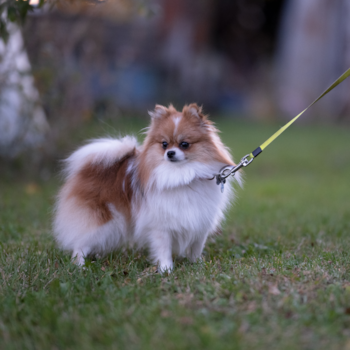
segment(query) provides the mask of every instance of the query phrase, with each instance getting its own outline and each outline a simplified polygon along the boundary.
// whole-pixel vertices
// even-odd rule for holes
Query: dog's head
[[[222,143],[218,135],[217,130],[202,112],[202,108],[195,104],[185,105],[181,112],[177,111],[171,104],[168,108],[160,105],[156,105],[155,110],[150,112],[151,120],[150,126],[147,130],[147,134],[141,154],[141,158],[146,176],[153,174],[153,181],[157,182],[159,187],[162,183],[166,187],[173,187],[191,182],[195,177],[202,178],[206,178],[211,177],[213,173],[218,171],[224,165],[233,164],[231,157],[229,153]]]

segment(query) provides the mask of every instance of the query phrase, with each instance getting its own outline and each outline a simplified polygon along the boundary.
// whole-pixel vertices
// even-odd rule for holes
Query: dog
[[[93,140],[70,155],[65,161],[64,172],[65,182],[58,195],[54,212],[53,233],[58,244],[61,248],[72,252],[72,258],[77,265],[84,265],[86,256],[93,254],[103,255],[123,246],[132,246],[138,248],[147,248],[151,262],[158,265],[158,272],[173,270],[172,254],[187,257],[192,263],[200,259],[207,238],[218,230],[228,208],[234,197],[233,180],[227,180],[223,194],[212,177],[225,165],[234,165],[231,155],[220,139],[219,132],[197,104],[184,105],[182,112],[177,111],[171,104],[168,108],[157,104],[153,112],[149,112],[152,121],[145,132],[146,136],[141,147],[134,136],[128,136],[121,138],[104,138]],[[236,173],[234,181],[241,182],[240,174]]]

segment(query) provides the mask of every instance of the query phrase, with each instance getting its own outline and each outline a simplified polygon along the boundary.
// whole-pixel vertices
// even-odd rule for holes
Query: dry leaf
[[[256,302],[257,301],[253,301],[249,303],[247,307],[247,311],[250,313],[255,311],[257,307]]]
[[[170,317],[171,315],[171,313],[167,310],[163,310],[161,313],[161,317],[166,318]]]
[[[26,194],[31,195],[36,194],[39,190],[39,186],[37,184],[33,183],[30,183],[26,185],[25,190]]]
[[[273,295],[277,295],[281,294],[280,290],[278,289],[277,284],[275,285],[271,285],[273,284],[269,285],[269,293]]]
[[[193,319],[190,317],[183,317],[179,319],[180,323],[184,325],[192,325],[193,323]]]
[[[125,282],[121,285],[128,285],[131,281],[131,279],[129,278],[127,278],[123,281]]]
[[[241,333],[246,333],[249,329],[250,326],[248,322],[244,321],[243,321],[238,331]]]

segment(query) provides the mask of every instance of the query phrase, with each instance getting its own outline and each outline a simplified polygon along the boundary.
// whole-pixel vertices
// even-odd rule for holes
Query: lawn
[[[350,349],[350,146],[349,127],[322,126],[294,125],[262,153],[245,171],[245,184],[243,189],[237,189],[237,201],[227,216],[222,235],[207,243],[202,263],[190,264],[186,259],[176,260],[174,272],[169,275],[159,275],[147,261],[145,252],[129,251],[118,251],[100,259],[89,261],[87,269],[83,270],[70,262],[69,256],[56,248],[50,233],[51,209],[59,184],[57,175],[45,181],[22,178],[14,183],[5,179],[0,182],[0,349],[282,349]],[[217,123],[224,141],[232,150],[237,160],[254,149],[280,126],[249,123],[231,119],[219,119]],[[146,123],[130,119],[121,123],[93,123],[76,136],[73,142],[77,146],[85,137],[96,137],[112,130],[136,133]]]

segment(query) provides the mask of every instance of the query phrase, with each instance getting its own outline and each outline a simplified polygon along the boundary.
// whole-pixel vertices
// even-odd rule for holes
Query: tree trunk
[[[22,34],[17,25],[11,24],[9,27],[9,41],[6,43],[0,39],[0,147],[0,155],[6,158],[11,158],[16,156],[29,148],[37,148],[43,146],[49,128],[44,111],[40,105],[38,92],[34,85],[34,79],[31,73],[31,67],[23,42]]]

